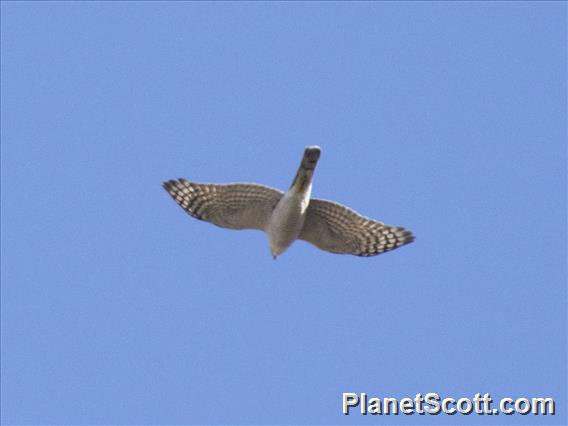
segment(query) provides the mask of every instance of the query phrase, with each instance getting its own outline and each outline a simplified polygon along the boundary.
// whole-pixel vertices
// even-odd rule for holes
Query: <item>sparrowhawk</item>
[[[362,256],[374,256],[412,242],[414,238],[411,232],[402,227],[390,226],[363,216],[347,207],[332,201],[311,198],[313,173],[320,156],[321,149],[315,145],[305,149],[302,161],[290,188],[286,193],[263,185],[246,183],[218,184],[196,183],[181,178],[164,182],[163,186],[175,201],[188,213],[195,218],[229,229],[255,229],[267,232],[271,251],[273,258],[283,253],[296,239],[304,240],[323,250],[334,253]]]

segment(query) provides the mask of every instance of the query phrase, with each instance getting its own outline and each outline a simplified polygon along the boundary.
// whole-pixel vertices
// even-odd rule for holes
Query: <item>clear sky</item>
[[[146,424],[167,423],[388,424],[567,424],[566,407],[566,2],[360,3],[2,2],[1,7],[1,418],[3,423]],[[413,244],[374,258],[332,255],[299,241],[274,262],[265,235],[256,231],[228,231],[188,217],[160,186],[163,180],[181,177],[200,182],[257,182],[287,190],[307,144],[322,146],[312,196],[336,200],[380,221],[410,228],[418,238]],[[376,397],[410,397],[430,391],[457,398],[488,392],[494,397],[554,397],[557,402],[557,416],[418,416],[378,417],[341,414],[341,392],[363,392]]]

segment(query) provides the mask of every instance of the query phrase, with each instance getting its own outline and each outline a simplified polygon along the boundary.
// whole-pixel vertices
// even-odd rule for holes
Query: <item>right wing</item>
[[[195,218],[209,222],[221,227],[232,229],[252,229],[265,230],[273,210],[283,194],[281,191],[263,185],[243,183],[227,184],[208,184],[191,182],[181,178],[177,180],[170,180],[163,183],[163,187],[180,206],[188,213]]]

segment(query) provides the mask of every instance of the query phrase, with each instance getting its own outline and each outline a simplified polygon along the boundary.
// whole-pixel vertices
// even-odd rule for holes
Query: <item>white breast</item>
[[[306,210],[308,206],[311,193],[311,183],[305,192],[296,192],[293,188],[283,196],[273,211],[267,230],[271,251],[273,256],[277,256],[284,252],[297,238],[302,228],[304,222]]]

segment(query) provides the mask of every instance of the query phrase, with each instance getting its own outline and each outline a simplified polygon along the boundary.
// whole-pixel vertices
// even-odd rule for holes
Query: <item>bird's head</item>
[[[317,163],[319,159],[321,152],[321,148],[318,146],[309,146],[305,148],[304,156],[302,162],[302,166],[307,169],[315,169]]]

